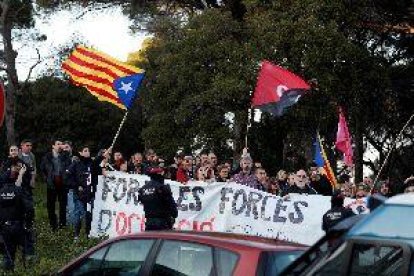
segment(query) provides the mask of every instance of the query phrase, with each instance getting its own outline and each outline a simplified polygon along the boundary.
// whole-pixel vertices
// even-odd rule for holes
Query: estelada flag
[[[83,86],[93,95],[97,97],[100,101],[107,101],[123,109],[127,109],[131,107],[134,98],[137,90],[140,86],[144,76],[144,70],[127,64],[98,51],[82,46],[78,46],[62,64],[62,68],[71,78],[75,85]]]
[[[337,183],[336,178],[326,154],[319,133],[318,133],[314,143],[314,160],[317,166],[322,169],[323,174],[325,174],[329,181],[333,189],[335,189]]]
[[[5,93],[4,86],[2,82],[0,82],[0,128],[3,124],[5,115]]]
[[[262,63],[252,101],[252,106],[254,107],[270,113],[276,116],[282,116],[287,108],[296,103],[303,94],[310,90],[310,85],[304,80],[293,73],[279,66],[273,64],[268,61],[263,61]]]

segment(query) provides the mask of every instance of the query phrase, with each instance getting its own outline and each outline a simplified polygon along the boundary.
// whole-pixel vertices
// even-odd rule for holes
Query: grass
[[[46,184],[38,182],[34,192],[34,196],[36,217],[35,221],[36,241],[36,258],[32,261],[23,264],[21,251],[19,248],[16,258],[16,265],[14,273],[7,273],[0,268],[0,275],[50,275],[55,273],[60,268],[71,260],[95,245],[101,240],[97,239],[86,239],[84,234],[75,244],[73,237],[73,230],[71,226],[53,233],[49,226],[46,205]]]

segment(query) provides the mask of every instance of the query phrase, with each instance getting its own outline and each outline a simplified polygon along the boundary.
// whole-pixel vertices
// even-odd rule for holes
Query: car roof
[[[406,194],[397,195],[393,197],[392,197],[386,201],[385,202],[384,204],[387,205],[400,205],[413,206],[414,208],[414,193],[404,193]]]
[[[230,233],[210,232],[182,231],[150,231],[122,236],[112,239],[111,241],[118,239],[141,238],[145,238],[168,239],[186,241],[192,241],[200,243],[210,244],[216,246],[236,246],[254,248],[262,250],[277,251],[307,250],[308,246],[292,242],[261,237]]]
[[[213,232],[179,231],[149,231],[133,234],[125,235],[109,239],[104,241],[85,252],[77,258],[73,260],[64,267],[59,270],[62,271],[69,267],[93,252],[109,244],[119,240],[138,239],[165,239],[192,242],[233,250],[246,250],[267,251],[279,251],[283,252],[292,251],[306,251],[309,247],[305,245],[287,241],[247,235],[227,233]]]
[[[405,194],[393,197],[389,199],[380,206],[367,215],[353,226],[347,234],[348,237],[363,237],[369,239],[382,239],[409,242],[414,245],[414,236],[413,234],[414,224],[413,220],[409,219],[414,209],[414,194]]]

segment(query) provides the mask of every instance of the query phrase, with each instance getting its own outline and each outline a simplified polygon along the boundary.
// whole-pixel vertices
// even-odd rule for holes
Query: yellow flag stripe
[[[71,75],[71,78],[77,83],[83,85],[87,85],[98,89],[103,90],[116,97],[118,97],[116,91],[113,90],[113,88],[107,85],[100,83],[98,83],[92,80],[86,78],[74,76],[75,75]]]
[[[328,158],[327,157],[326,153],[322,144],[321,140],[319,140],[321,151],[325,164],[327,171],[328,169],[327,174],[330,181],[330,182],[334,182],[332,183],[335,187],[337,184],[337,183],[334,172],[333,171]]]
[[[99,56],[119,66],[132,71],[136,73],[141,73],[145,71],[137,67],[130,65],[129,65],[110,56],[104,53],[91,48],[87,48],[84,46],[78,46],[79,49],[90,52],[91,53]]]
[[[111,103],[122,109],[126,109],[125,106],[119,103],[118,102],[101,95],[98,93],[92,90],[93,89],[86,88],[91,94],[97,98],[98,98],[99,101],[103,101]]]
[[[69,59],[65,61],[65,63],[66,65],[80,72],[91,75],[95,75],[96,76],[107,80],[112,83],[114,80],[115,79],[111,76],[102,71],[95,70],[88,67],[78,65],[78,64]],[[70,73],[65,70],[69,75]]]
[[[72,56],[84,62],[86,62],[92,65],[93,65],[108,69],[109,70],[115,75],[118,77],[128,76],[127,75],[129,74],[125,72],[120,70],[115,67],[108,64],[86,56],[75,50],[70,58],[71,60]],[[90,67],[87,65],[86,65],[82,65],[86,68]],[[76,60],[72,59],[72,61],[76,62]]]

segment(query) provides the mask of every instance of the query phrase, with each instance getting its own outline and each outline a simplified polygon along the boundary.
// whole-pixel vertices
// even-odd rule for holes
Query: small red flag
[[[281,116],[286,108],[296,103],[303,94],[310,90],[310,85],[304,80],[293,73],[279,66],[273,64],[268,61],[263,61],[254,93],[252,101],[252,106],[260,109],[264,109],[264,111],[268,111],[277,116]]]
[[[340,109],[339,114],[339,118],[337,135],[336,144],[336,148],[344,154],[344,163],[348,166],[352,166],[353,164],[353,156],[352,143],[350,133],[347,124],[346,119],[342,111],[342,109]]]

